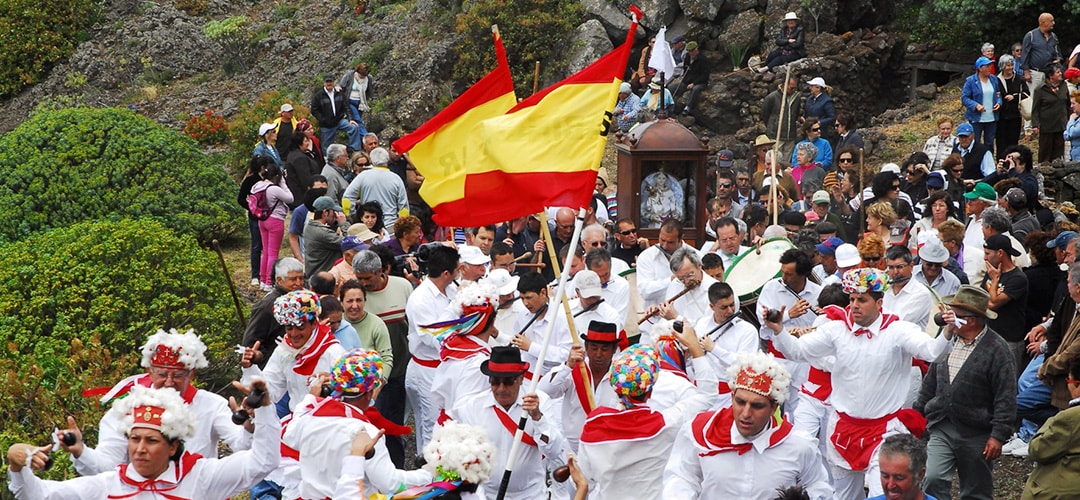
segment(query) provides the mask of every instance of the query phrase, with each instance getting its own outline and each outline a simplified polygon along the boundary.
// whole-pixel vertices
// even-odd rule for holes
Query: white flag
[[[653,49],[647,66],[656,69],[657,73],[663,73],[665,80],[670,81],[675,69],[675,63],[670,45],[666,39],[666,27],[662,27],[656,35]]]

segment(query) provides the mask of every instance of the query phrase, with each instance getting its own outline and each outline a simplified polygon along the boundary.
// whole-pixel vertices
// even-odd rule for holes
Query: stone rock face
[[[713,21],[716,17],[724,3],[724,0],[679,0],[679,6],[685,15],[691,18],[706,21]]]
[[[582,0],[582,4],[587,14],[587,18],[598,20],[603,26],[609,37],[616,41],[624,40],[631,22],[628,9],[621,9],[612,4],[609,0]],[[635,36],[638,41],[646,36],[646,30],[639,25]]]
[[[613,49],[613,45],[608,37],[602,24],[598,20],[592,19],[577,27],[572,38],[572,50],[569,61],[569,72],[573,73],[579,71],[609,52]]]
[[[726,58],[728,50],[732,48],[746,48],[748,56],[753,49],[761,45],[761,31],[762,21],[760,16],[753,10],[747,10],[726,18],[722,22],[720,30],[723,36],[718,37],[718,42],[716,50],[723,52]]]
[[[620,12],[629,12],[628,6],[632,3],[638,6],[644,14],[644,18],[639,23],[653,33],[658,30],[663,26],[667,26],[671,27],[672,23],[680,12],[677,0],[636,0],[632,2],[628,0],[618,0],[616,3]],[[670,29],[669,33],[680,33]]]
[[[937,93],[937,86],[932,83],[927,84],[916,87],[916,95],[918,98],[930,100],[934,99]]]

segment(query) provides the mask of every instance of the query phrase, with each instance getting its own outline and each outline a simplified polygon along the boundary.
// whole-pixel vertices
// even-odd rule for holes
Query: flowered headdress
[[[483,332],[495,318],[495,312],[498,306],[499,294],[495,286],[482,282],[476,282],[468,285],[459,290],[450,305],[451,311],[458,312],[459,318],[429,325],[421,325],[420,328],[435,336],[441,342],[454,335],[468,335]]]
[[[273,314],[276,321],[282,325],[303,326],[304,321],[311,323],[316,322],[321,310],[319,299],[315,293],[308,290],[297,290],[277,298],[274,303]]]
[[[637,344],[620,353],[613,361],[610,370],[610,383],[619,397],[624,408],[628,409],[644,402],[646,398],[650,393],[660,370],[659,356],[652,346]]]
[[[884,271],[874,268],[859,268],[857,269],[852,269],[844,273],[842,280],[842,284],[844,292],[849,294],[854,293],[862,293],[875,292],[882,293],[888,289],[888,276]]]
[[[381,373],[384,365],[381,357],[377,352],[360,348],[349,351],[345,354],[335,363],[330,372],[331,377],[329,384],[332,391],[330,397],[338,400],[344,396],[358,396],[369,393],[381,386],[382,380]]]
[[[117,400],[112,409],[125,416],[121,419],[120,430],[127,435],[133,428],[145,428],[157,430],[170,439],[188,439],[195,433],[196,417],[173,388],[154,389],[149,387],[135,386],[128,397]]]
[[[768,398],[780,404],[784,403],[787,398],[791,379],[790,374],[774,356],[762,352],[742,353],[736,362],[727,368],[731,389],[742,389]]]

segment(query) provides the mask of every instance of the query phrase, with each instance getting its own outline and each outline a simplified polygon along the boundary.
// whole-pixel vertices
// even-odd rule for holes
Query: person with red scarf
[[[495,325],[495,312],[499,303],[499,294],[497,288],[485,282],[474,282],[460,288],[450,307],[460,318],[430,325],[420,325],[421,330],[427,330],[442,340],[440,352],[440,364],[436,369],[431,388],[431,397],[438,416],[436,423],[440,424],[446,420],[446,410],[462,398],[489,391],[489,380],[479,369],[481,364],[490,358],[489,340],[498,334]]]
[[[727,369],[732,391],[732,406],[699,413],[682,430],[666,466],[663,498],[699,498],[704,491],[709,498],[733,498],[763,500],[775,498],[777,490],[797,485],[803,486],[812,500],[833,499],[833,491],[814,438],[795,429],[778,409],[787,398],[791,376],[782,363],[766,352],[740,353],[738,360]]]
[[[334,363],[327,373],[320,373],[317,385],[299,401],[291,418],[286,419],[281,438],[283,456],[299,461],[299,484],[286,485],[282,493],[282,499],[302,498],[306,499],[331,498],[340,477],[344,460],[350,453],[352,437],[362,432],[372,437],[380,436],[380,432],[395,434],[411,432],[408,427],[398,426],[381,417],[371,404],[378,395],[382,382],[383,360],[377,352],[360,348],[349,351]],[[405,471],[397,469],[391,460],[384,441],[380,440],[375,445],[365,464],[363,480],[365,492],[389,494],[396,492],[402,485],[411,486],[426,484],[432,480],[432,474],[425,470]],[[320,397],[324,387],[331,391],[327,397]]]
[[[881,311],[883,295],[888,288],[888,277],[883,271],[872,268],[847,270],[842,279],[843,290],[850,295],[850,304],[845,318],[819,325],[813,334],[796,338],[790,334],[783,323],[770,320],[771,311],[766,308],[764,326],[774,333],[774,347],[788,359],[817,363],[829,356],[835,356],[832,374],[832,404],[827,425],[828,445],[826,452],[838,500],[864,499],[863,484],[869,484],[871,496],[883,494],[879,476],[878,450],[883,439],[893,434],[910,432],[918,437],[924,432],[926,420],[914,410],[901,408],[908,393],[912,357],[932,362],[947,350],[951,331],[932,339],[918,326]]]
[[[130,464],[122,464],[111,470],[65,481],[49,481],[38,478],[32,471],[44,469],[48,464],[50,445],[38,446],[22,443],[13,444],[8,451],[10,490],[17,499],[101,499],[132,500],[149,498],[178,500],[224,498],[248,489],[275,468],[280,460],[279,436],[281,428],[273,407],[266,396],[264,383],[258,380],[253,386],[265,392],[262,401],[245,401],[246,410],[256,415],[251,450],[238,451],[225,458],[209,458],[185,449],[185,442],[196,433],[200,424],[198,416],[175,390],[151,388],[139,385],[133,387],[125,398],[117,400],[110,411],[120,414],[120,432],[127,437],[127,454],[133,457]],[[251,388],[235,383],[236,387],[246,393],[251,392]]]
[[[288,410],[293,411],[298,403],[318,382],[317,374],[329,371],[334,362],[345,353],[328,326],[319,322],[318,318],[321,308],[318,296],[309,290],[297,290],[275,299],[273,310],[274,319],[285,328],[285,334],[267,362],[264,370],[253,364],[255,353],[261,345],[257,341],[254,346],[245,348],[241,363],[244,381],[248,381],[255,377],[265,378],[272,402],[278,401],[287,393],[290,397]]]
[[[217,394],[193,386],[194,371],[209,366],[205,354],[207,347],[191,329],[181,334],[174,329],[167,332],[159,329],[155,334],[149,336],[142,348],[142,365],[147,372],[126,378],[110,388],[92,389],[84,392],[84,396],[103,395],[100,403],[104,405],[127,396],[134,387],[169,388],[176,390],[187,407],[196,417],[195,432],[185,440],[185,450],[205,456],[217,456],[219,441],[223,441],[234,451],[250,449],[253,427],[243,428],[232,423],[229,402]],[[68,428],[60,432],[70,432],[76,437],[74,445],[65,445],[61,439],[61,447],[71,453],[72,461],[79,475],[92,475],[114,469],[118,465],[129,462],[128,439],[121,430],[125,414],[111,411],[105,414],[99,423],[97,448],[91,448],[84,443],[82,433],[73,417],[68,416]]]

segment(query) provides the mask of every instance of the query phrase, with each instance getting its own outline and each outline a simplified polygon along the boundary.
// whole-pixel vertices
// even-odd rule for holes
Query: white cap
[[[856,246],[849,243],[845,243],[836,248],[835,255],[837,267],[846,268],[858,266],[862,260]]]
[[[458,248],[461,261],[468,264],[477,265],[485,265],[490,263],[490,258],[484,255],[478,247],[469,245],[464,245]]]
[[[626,82],[622,82],[619,89],[619,93],[631,93],[632,89],[630,84]]]
[[[940,241],[936,239],[929,241],[920,248],[918,252],[919,257],[924,261],[934,263],[946,263],[949,259],[949,252]]]
[[[288,103],[284,103],[286,104],[282,104],[280,108],[280,112],[289,112],[294,110],[293,106]]]
[[[901,171],[899,166],[894,163],[887,163],[881,166],[880,172],[892,172],[899,175]]]
[[[821,87],[826,87],[826,84],[822,77],[815,77],[807,82],[808,85],[820,86]]]
[[[500,268],[491,270],[485,279],[485,281],[489,282],[492,286],[496,287],[500,296],[509,295],[516,291],[518,282],[520,278],[517,276],[513,276],[505,269]]]
[[[784,21],[791,20],[798,20],[798,18],[795,12],[788,12],[783,19]]]
[[[600,296],[602,292],[602,285],[599,276],[593,270],[582,270],[576,274],[574,280],[576,288],[582,297],[590,298]]]
[[[263,123],[259,128],[259,134],[258,132],[259,137],[263,137],[266,133],[274,129],[275,125],[271,123]]]

